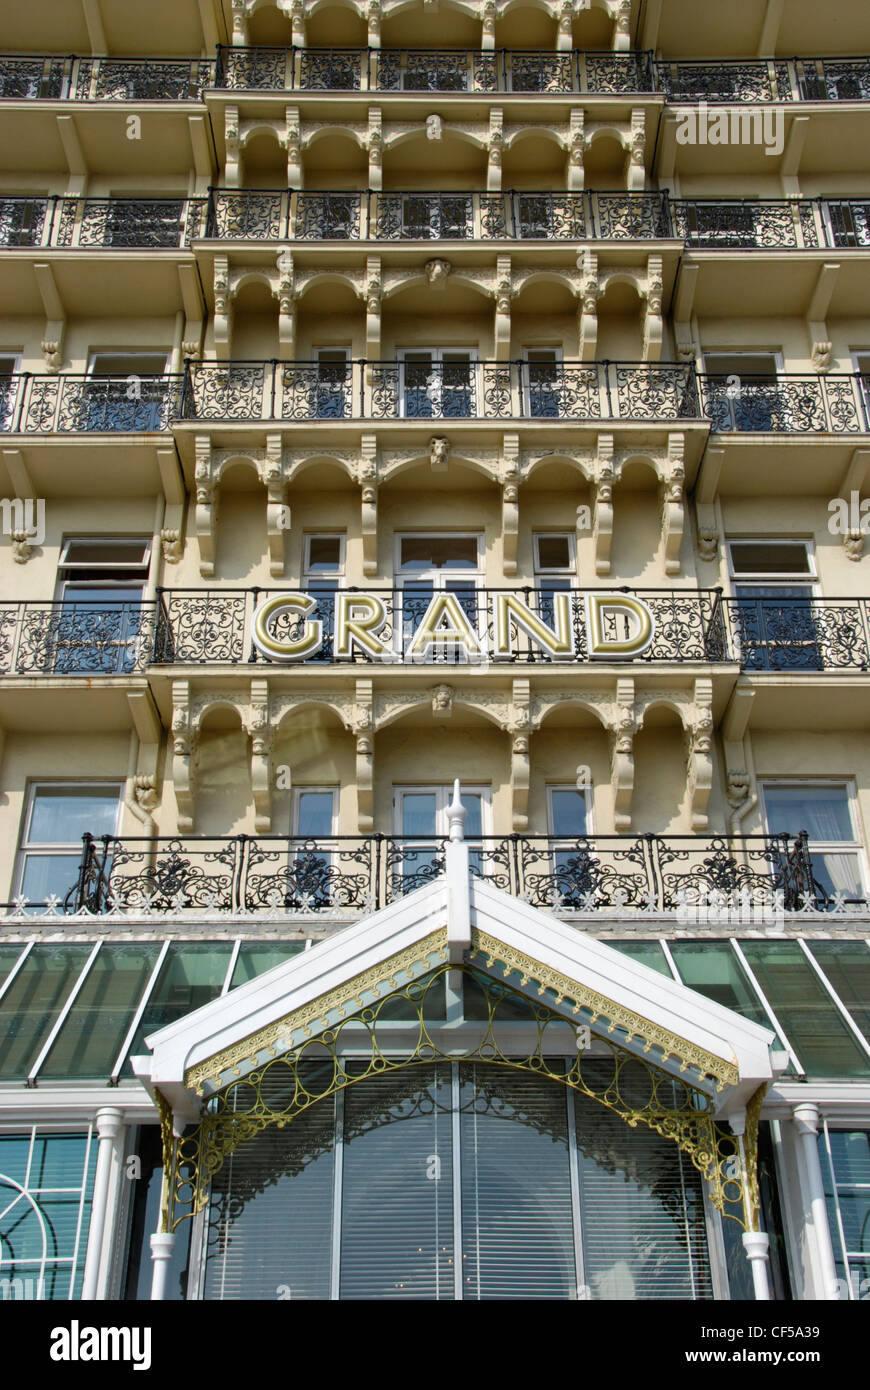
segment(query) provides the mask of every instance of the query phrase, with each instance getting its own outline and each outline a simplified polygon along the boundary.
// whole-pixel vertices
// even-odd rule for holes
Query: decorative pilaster
[[[502,184],[502,159],[504,148],[503,121],[503,109],[495,107],[490,110],[489,134],[487,145],[488,154],[487,181],[486,187],[488,192],[500,192]]]
[[[250,713],[245,727],[251,739],[251,779],[255,813],[255,829],[257,833],[270,833],[272,826],[271,799],[271,771],[270,756],[273,734],[270,720],[268,679],[256,678],[251,681],[250,694]]]
[[[611,568],[611,554],[613,527],[613,473],[614,435],[601,433],[598,437],[594,481],[593,532],[593,546],[595,561],[595,571],[597,575],[609,575]]]
[[[361,486],[361,527],[363,554],[363,571],[366,576],[376,576],[378,571],[378,506],[377,501],[378,489],[377,438],[375,434],[366,433],[361,436],[360,452],[361,456],[357,475]]]
[[[497,259],[495,296],[496,300],[494,335],[495,359],[501,361],[506,361],[510,358],[511,336],[511,259],[509,255],[499,255]]]
[[[179,833],[191,833],[194,828],[194,776],[193,769],[195,737],[190,718],[190,686],[188,681],[173,680],[172,685],[172,775],[177,807],[177,825]]]
[[[368,47],[378,50],[381,46],[381,5],[380,0],[369,0],[368,8],[366,13],[368,29],[367,40]]]
[[[225,186],[229,188],[237,188],[240,184],[240,164],[241,154],[239,112],[238,106],[233,104],[225,107]]]
[[[624,52],[630,51],[631,46],[631,35],[630,31],[631,13],[631,5],[630,0],[620,0],[616,14],[616,23],[613,41],[613,51]]]
[[[294,106],[286,106],[285,111],[285,127],[281,141],[286,151],[287,169],[287,187],[293,189],[303,188],[304,176],[302,161],[302,143],[299,108]]]
[[[199,565],[201,577],[208,578],[214,577],[215,539],[215,515],[216,511],[212,473],[212,461],[211,438],[206,435],[196,435],[195,440],[195,533],[199,549]]]
[[[595,361],[597,349],[598,322],[597,307],[600,289],[599,284],[597,254],[589,249],[578,255],[577,268],[581,272],[580,303],[578,309],[578,330],[579,358],[583,361]]]
[[[370,834],[374,831],[373,765],[374,743],[373,708],[373,684],[371,679],[357,679],[355,687],[355,707],[350,725],[356,741],[357,828],[359,834]]]
[[[585,123],[585,112],[583,108],[572,108],[569,116],[567,179],[567,190],[572,191],[582,191],[585,185],[584,153],[586,148]]]
[[[495,47],[495,32],[496,10],[495,0],[484,0],[481,16],[482,20],[482,30],[481,47],[482,51],[493,51]]]
[[[616,705],[615,720],[612,732],[611,767],[611,780],[614,802],[614,829],[616,833],[631,830],[631,809],[634,784],[634,764],[633,741],[637,726],[635,711],[635,684],[632,678],[618,678],[616,688]]]
[[[290,0],[289,7],[285,2],[285,13],[289,11],[292,27],[292,45],[300,47],[306,47],[305,5],[304,0]]]
[[[377,256],[369,256],[366,262],[365,300],[366,306],[366,355],[370,363],[380,360],[381,352],[381,313],[382,291],[381,259]]]
[[[572,0],[563,0],[559,12],[556,46],[556,50],[562,52],[568,52],[572,49],[573,41],[573,29],[574,7]]]
[[[377,191],[382,189],[382,167],[383,145],[382,112],[380,108],[370,108],[368,114],[368,129],[366,143],[368,152],[369,166],[368,176],[370,189]]]
[[[279,312],[278,323],[279,346],[282,358],[292,360],[295,355],[296,313],[295,278],[293,255],[288,251],[281,251],[277,257],[278,282],[277,295]]]
[[[229,360],[230,354],[231,320],[232,312],[230,298],[229,264],[227,255],[215,255],[213,269],[214,311],[213,330],[216,356],[220,360]]]
[[[643,109],[636,108],[632,110],[627,163],[626,184],[628,191],[644,191],[646,179],[645,168],[645,114]]]
[[[231,41],[233,46],[246,46],[248,42],[247,9],[247,0],[232,0],[232,34]]]
[[[517,567],[519,519],[518,498],[519,468],[519,434],[511,433],[503,436],[503,447],[504,467],[502,477],[502,520],[503,570],[506,576],[517,574]]]
[[[530,683],[528,679],[513,680],[511,720],[509,731],[511,736],[511,775],[512,827],[514,832],[526,831],[528,827],[528,804],[530,781],[530,754],[531,708]]]
[[[647,281],[643,336],[643,360],[648,361],[659,361],[661,357],[663,330],[662,310],[663,290],[663,273],[662,258],[659,254],[651,255],[647,259]]]
[[[680,554],[685,523],[685,494],[684,490],[685,474],[685,435],[677,432],[669,435],[667,476],[663,479],[662,526],[665,572],[669,575],[679,574],[681,566]]]
[[[285,571],[284,534],[289,526],[289,508],[285,502],[285,483],[282,465],[282,440],[280,434],[269,434],[266,439],[266,454],[264,475],[267,491],[267,531],[270,565],[270,574],[274,577],[282,577]]]
[[[687,777],[689,794],[690,828],[693,833],[706,830],[708,825],[707,806],[712,788],[713,766],[711,749],[713,730],[712,703],[712,679],[706,677],[695,680],[694,705],[686,726],[688,749],[688,773]]]

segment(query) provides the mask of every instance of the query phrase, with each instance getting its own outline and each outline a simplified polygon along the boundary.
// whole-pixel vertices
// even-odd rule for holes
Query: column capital
[[[818,1105],[813,1102],[802,1102],[793,1107],[792,1116],[799,1133],[807,1137],[811,1136],[815,1138],[818,1130],[819,1120],[819,1112]]]

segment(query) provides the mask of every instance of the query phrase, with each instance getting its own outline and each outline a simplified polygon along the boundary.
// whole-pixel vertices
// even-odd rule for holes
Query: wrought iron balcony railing
[[[200,421],[390,419],[476,419],[501,420],[522,417],[538,420],[698,420],[699,407],[692,365],[613,362],[545,364],[518,361],[480,362],[458,357],[453,360],[428,360],[328,362],[278,361],[188,362],[181,404],[181,419]]]
[[[493,93],[498,92],[611,94],[649,92],[655,90],[650,53],[519,51],[442,50],[420,49],[222,47],[218,49],[215,84],[219,88],[244,91],[353,91],[466,93]]]
[[[692,249],[761,250],[832,248],[870,248],[870,199],[841,199],[819,198],[802,200],[745,200],[731,199],[675,200],[671,202],[672,235],[682,240]]]
[[[870,377],[864,374],[833,374],[805,375],[783,374],[774,376],[699,375],[702,410],[711,419],[713,432],[805,433],[866,433],[870,427]]]
[[[152,665],[241,665],[264,661],[252,638],[254,610],[271,596],[288,590],[230,589],[159,590],[155,601],[113,602],[96,598],[71,602],[25,601],[0,603],[0,676],[112,676],[141,672]],[[870,671],[870,602],[859,598],[775,597],[726,599],[719,590],[632,590],[650,612],[655,629],[651,646],[629,660],[647,663],[736,663],[749,672]],[[502,595],[511,595],[551,629],[557,627],[553,593],[540,590],[475,588],[471,583],[455,596],[480,648],[473,660],[518,663],[589,663],[584,591],[570,590],[567,607],[572,651],[557,658],[530,635],[509,609],[497,619],[509,634],[508,653],[493,657],[496,607]],[[469,662],[469,652],[458,643],[419,653],[413,639],[434,595],[430,587],[410,583],[405,589],[366,589],[383,607],[384,620],[377,634],[383,658],[355,643],[342,659],[368,664],[457,665]],[[310,619],[323,625],[321,645],[304,657],[306,664],[324,665],[336,661],[334,596],[318,591]],[[302,637],[306,624],[285,611],[277,615],[274,635],[290,643]],[[607,618],[609,636],[619,639],[628,635],[618,614]]]
[[[83,835],[82,856],[65,897],[48,906],[59,912],[146,914],[301,914],[340,919],[369,913],[432,881],[444,872],[445,838],[425,840],[393,835],[337,836],[322,840],[272,836],[154,838]],[[707,904],[732,906],[748,926],[757,925],[764,910],[815,912],[836,906],[820,883],[805,832],[764,836],[546,836],[524,835],[468,837],[471,872],[536,907],[569,913],[629,915],[695,911],[700,922],[707,921]],[[18,900],[19,912],[42,907]]]
[[[170,375],[114,376],[70,374],[59,375],[22,373],[0,378],[0,431],[14,433],[98,433],[167,431],[178,412],[182,385],[182,377]]]
[[[671,102],[746,103],[808,101],[852,102],[870,100],[870,56],[850,56],[842,58],[803,58],[759,60],[727,60],[656,62],[655,69],[657,84]]]
[[[205,235],[212,238],[262,241],[297,240],[485,240],[496,238],[551,240],[618,240],[665,239],[673,236],[666,193],[556,192],[350,192],[211,189]]]
[[[20,197],[0,197],[0,247],[38,247],[124,249],[176,249],[189,246],[193,238],[203,233],[207,199],[112,198]]]
[[[214,60],[159,58],[121,58],[0,54],[0,99],[13,100],[32,99],[86,101],[200,101],[204,91],[214,83]]]

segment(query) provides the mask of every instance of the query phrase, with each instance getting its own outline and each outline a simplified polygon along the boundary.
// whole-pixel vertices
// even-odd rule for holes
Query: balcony
[[[0,197],[0,248],[42,247],[98,249],[177,249],[189,247],[191,240],[202,233],[206,204],[206,199],[16,197]]]
[[[218,47],[215,86],[222,90],[269,92],[351,92],[504,93],[508,92],[607,95],[654,92],[651,54],[646,53],[447,50],[334,49],[320,48]]]
[[[30,56],[0,54],[0,100],[22,100],[119,101],[123,102],[200,101],[204,90],[213,83],[214,61],[187,59]]]
[[[179,414],[184,421],[212,422],[352,420],[506,420],[510,419],[659,421],[700,420],[694,369],[684,364],[584,363],[543,364],[522,362],[428,361],[279,362],[274,361],[188,362]]]
[[[75,878],[61,902],[6,904],[22,915],[47,908],[48,912],[139,915],[169,914],[203,918],[240,914],[357,918],[397,900],[444,873],[444,838],[435,836],[427,843],[400,836],[335,836],[326,841],[274,836],[156,838],[83,835],[83,852]],[[623,836],[565,837],[517,835],[468,838],[471,872],[536,907],[562,912],[634,918],[687,908],[705,911],[704,903],[735,901],[745,909],[744,924],[753,926],[752,910],[762,908],[811,913],[844,906],[829,897],[818,880],[805,833],[770,836]]]
[[[713,433],[741,432],[787,434],[861,434],[870,430],[870,378],[862,374],[833,374],[826,375],[728,376],[699,375],[701,408],[711,420]]]
[[[0,432],[29,434],[146,432],[167,431],[177,412],[183,378],[171,375],[109,376],[70,374],[56,375],[23,373],[0,378]]]
[[[265,241],[375,240],[379,241],[520,239],[525,240],[658,240],[673,237],[666,193],[520,192],[318,192],[283,190],[211,190],[205,236],[218,239]]]
[[[670,234],[683,240],[687,248],[699,250],[787,250],[826,248],[849,249],[870,247],[870,199],[820,198],[801,200],[675,200],[670,204],[672,223]]]
[[[849,102],[870,100],[870,57],[851,56],[843,58],[796,58],[790,59],[657,62],[655,68],[657,86],[671,102],[746,103],[769,102]]]
[[[0,675],[41,676],[113,676],[133,674],[144,670],[152,660],[158,607],[154,602],[131,601],[120,604],[93,599],[85,602],[54,602],[32,601],[0,603]]]

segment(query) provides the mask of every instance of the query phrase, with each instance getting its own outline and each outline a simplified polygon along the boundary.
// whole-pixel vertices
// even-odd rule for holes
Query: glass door
[[[525,391],[525,410],[528,415],[535,418],[557,418],[563,413],[564,377],[562,366],[562,352],[560,348],[529,348],[524,353],[526,374]]]
[[[334,862],[336,846],[334,838],[336,832],[338,788],[297,788],[293,794],[288,881],[288,891],[285,897],[285,907],[300,910],[313,910],[328,907],[331,901],[333,880],[337,872]]]
[[[142,597],[149,570],[151,545],[148,539],[81,538],[64,541],[58,575],[58,600],[46,634],[45,659],[55,673],[121,674],[135,669],[147,655],[142,646],[153,636],[148,612],[143,608]]]
[[[402,415],[407,418],[470,418],[476,414],[476,356],[466,349],[404,349],[400,354],[400,405]]]
[[[394,795],[394,821],[398,842],[395,847],[400,869],[401,892],[407,893],[442,874],[444,870],[444,843],[448,834],[447,808],[452,800],[453,788],[451,784],[396,789]],[[479,842],[468,847],[472,872],[481,872],[483,823],[485,808],[488,814],[488,788],[468,788],[462,786],[462,802],[467,812],[464,827],[464,839]]]
[[[771,541],[759,539],[729,542],[728,548],[736,602],[732,606],[737,637],[744,665],[749,669],[774,670],[819,670],[824,668],[823,635],[817,622],[814,553],[808,541]]]
[[[428,534],[424,535],[405,535],[398,538],[397,581],[400,592],[401,622],[395,624],[397,640],[401,634],[402,650],[406,652],[437,591],[453,594],[473,631],[479,633],[479,590],[482,580],[482,536],[478,534]],[[446,643],[440,643],[438,655],[448,660],[451,654]]]

